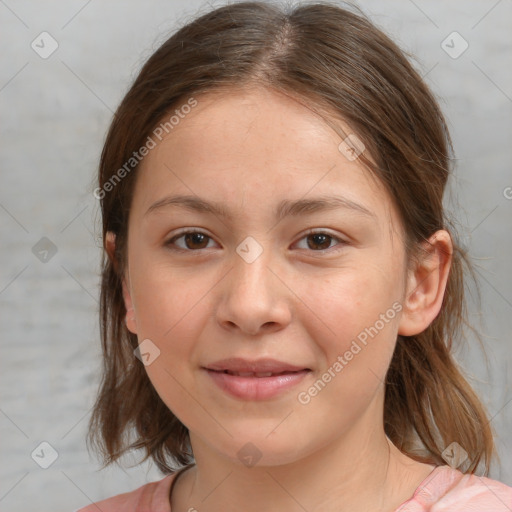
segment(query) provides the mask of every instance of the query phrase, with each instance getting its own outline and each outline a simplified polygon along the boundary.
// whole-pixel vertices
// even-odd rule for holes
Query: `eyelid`
[[[334,234],[327,229],[323,228],[311,228],[299,236],[298,241],[302,240],[306,236],[314,234],[324,234],[326,235],[340,243],[336,244],[342,246],[341,248],[336,249],[337,245],[331,248],[315,251],[311,250],[309,252],[313,253],[317,253],[321,254],[329,252],[329,253],[336,252],[342,248],[344,246],[349,245],[349,241],[343,238],[336,234]]]
[[[214,241],[215,241],[214,237],[209,234],[201,228],[187,227],[188,228],[183,228],[174,233],[169,239],[168,237],[164,243],[165,247],[170,247],[172,250],[191,253],[198,253],[205,249],[197,250],[183,249],[179,247],[171,247],[176,239],[180,238],[184,235],[191,233],[197,233],[202,234]]]
[[[332,233],[327,228],[311,228],[301,234],[295,243],[296,243],[309,235],[316,234],[325,234],[339,243],[337,245],[345,246],[350,244],[349,241],[339,236]],[[164,246],[171,246],[174,242],[177,239],[184,235],[191,233],[197,233],[202,234],[214,241],[215,241],[214,237],[209,234],[201,228],[187,227],[189,228],[183,228],[175,233],[165,242]],[[307,252],[323,254],[329,252],[335,252],[341,249],[335,249],[335,247],[316,251],[310,250]],[[199,253],[205,249],[196,250],[184,249],[177,247],[172,247],[172,250],[191,253]]]
[[[312,228],[305,231],[307,232],[302,233],[301,238],[307,235],[314,234],[326,234],[333,238],[337,239],[337,240],[345,243],[349,243],[348,241],[337,234],[333,234],[329,229],[325,228]]]

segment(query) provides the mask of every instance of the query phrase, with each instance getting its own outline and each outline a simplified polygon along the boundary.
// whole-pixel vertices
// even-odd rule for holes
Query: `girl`
[[[512,488],[476,473],[481,466],[487,476],[494,449],[488,416],[451,356],[451,346],[465,320],[463,275],[465,257],[443,212],[443,193],[450,174],[450,137],[435,98],[397,46],[361,14],[324,2],[283,9],[261,2],[242,2],[213,10],[180,29],[147,61],[116,113],[103,149],[96,195],[101,201],[104,248],[100,311],[104,357],[103,381],[90,424],[90,438],[109,464],[131,449],[142,449],[166,476],[162,480],[86,507],[81,511],[210,512],[231,510],[256,511],[512,511]]]

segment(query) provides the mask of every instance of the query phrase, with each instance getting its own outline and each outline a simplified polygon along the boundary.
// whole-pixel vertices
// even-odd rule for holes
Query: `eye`
[[[347,242],[340,238],[330,234],[324,231],[309,231],[299,240],[307,240],[307,245],[306,249],[314,250],[312,251],[317,252],[321,252],[326,251],[331,249],[331,242],[335,239],[341,247],[334,250],[337,251],[343,248],[349,242]]]
[[[194,252],[198,249],[206,249],[205,243],[208,239],[213,240],[207,234],[200,231],[184,231],[173,237],[165,243],[166,246],[170,246],[172,250],[175,248],[171,246],[177,245],[178,249],[183,251]],[[176,244],[176,241],[183,238],[184,247]]]
[[[214,240],[208,235],[202,231],[192,230],[180,232],[164,244],[174,250],[179,250],[187,252],[196,252],[201,249],[208,249],[208,240]],[[340,238],[323,231],[310,231],[303,236],[300,240],[308,240],[306,249],[310,249],[314,252],[321,252],[330,250],[332,241],[337,241],[341,247],[335,251],[339,250],[348,243]],[[176,243],[179,239],[183,239],[182,245]]]

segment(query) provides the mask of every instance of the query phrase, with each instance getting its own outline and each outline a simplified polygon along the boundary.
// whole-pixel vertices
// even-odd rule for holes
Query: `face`
[[[129,221],[127,270],[124,286],[128,328],[137,335],[147,355],[146,372],[163,401],[189,430],[192,439],[234,461],[240,462],[238,452],[249,442],[256,446],[264,464],[285,464],[300,459],[334,442],[357,425],[382,421],[383,383],[401,323],[401,302],[404,298],[406,261],[400,219],[382,184],[371,178],[358,159],[351,160],[338,148],[342,139],[318,115],[288,97],[261,89],[195,97],[198,103],[148,154],[139,168]],[[279,362],[276,367],[256,366],[252,369],[273,374],[269,377],[225,375],[221,369],[205,370],[228,358],[243,358],[248,364],[268,357]],[[214,212],[167,200],[180,194],[221,206],[224,212]],[[289,207],[296,201],[313,201],[320,198],[331,202],[331,208]],[[294,365],[284,376],[276,377],[283,364]]]

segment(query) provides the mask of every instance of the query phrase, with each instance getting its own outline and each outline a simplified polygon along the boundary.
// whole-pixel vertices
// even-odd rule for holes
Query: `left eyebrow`
[[[277,206],[275,212],[275,216],[277,220],[281,220],[286,217],[291,216],[309,215],[321,211],[327,211],[337,209],[347,209],[366,216],[372,217],[376,220],[376,214],[361,204],[341,196],[320,196],[310,199],[288,200],[283,200]],[[209,202],[197,196],[183,195],[176,195],[163,197],[151,205],[145,213],[144,216],[161,209],[165,207],[174,206],[179,207],[196,212],[213,214],[227,219],[232,220],[235,216],[225,208],[223,204],[216,202]]]

